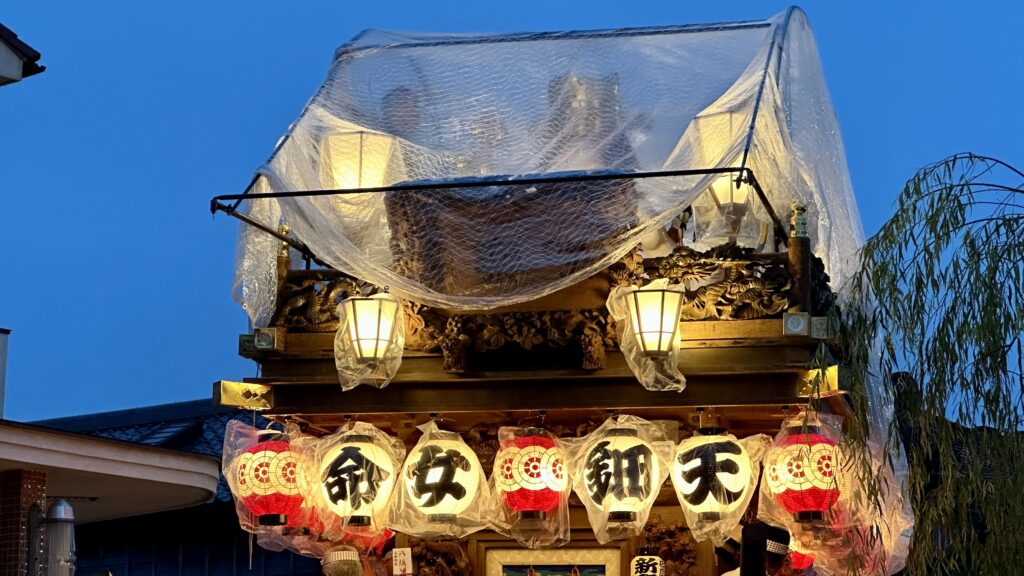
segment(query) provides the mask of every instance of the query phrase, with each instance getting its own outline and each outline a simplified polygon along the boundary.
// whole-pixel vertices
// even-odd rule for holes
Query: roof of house
[[[223,445],[225,425],[234,418],[252,423],[254,417],[252,413],[241,412],[237,409],[214,405],[209,399],[205,399],[52,419],[32,422],[36,425],[61,430],[140,444],[220,457]],[[217,489],[217,499],[228,501],[232,498],[225,481],[221,477]],[[255,416],[257,426],[263,426],[266,422],[262,417]]]
[[[23,62],[22,75],[22,79],[45,71],[45,66],[39,65],[38,61],[41,57],[40,53],[18,38],[17,34],[2,24],[0,24],[0,41],[7,45]]]

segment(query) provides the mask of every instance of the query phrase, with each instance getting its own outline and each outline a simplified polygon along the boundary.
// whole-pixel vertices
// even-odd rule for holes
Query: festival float
[[[728,567],[721,552],[761,522],[789,531],[793,548],[823,570],[844,571],[850,535],[875,534],[877,544],[859,549],[865,573],[890,574],[904,563],[912,524],[899,489],[906,463],[889,467],[895,488],[869,501],[844,453],[843,430],[852,418],[867,418],[878,435],[886,432],[884,401],[874,397],[877,414],[854,414],[844,391],[840,287],[851,277],[862,232],[838,127],[806,14],[794,7],[768,20],[626,29],[516,34],[435,34],[365,31],[337,50],[326,78],[243,192],[215,197],[211,209],[240,219],[235,295],[252,324],[239,339],[239,353],[259,364],[258,376],[215,383],[214,401],[269,417],[274,431],[236,430],[226,439],[224,469],[238,504],[240,526],[267,544],[322,558],[327,573],[505,574],[562,572],[717,575]],[[778,544],[752,536],[742,540],[747,553]],[[870,449],[859,454],[880,464],[889,456]]]

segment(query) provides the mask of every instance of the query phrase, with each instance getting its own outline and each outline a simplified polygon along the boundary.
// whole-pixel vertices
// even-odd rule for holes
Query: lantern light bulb
[[[386,295],[379,294],[373,297],[359,297],[345,299],[342,304],[347,322],[346,340],[358,361],[363,364],[382,361],[389,353],[402,304],[398,300]]]
[[[677,336],[683,295],[681,291],[670,289],[660,289],[640,288],[627,295],[627,304],[633,331],[645,356],[652,357],[666,357],[673,348]]]
[[[394,138],[384,134],[362,131],[349,131],[326,135],[322,144],[322,155],[325,172],[324,176],[332,186],[341,189],[353,189],[379,187],[386,185],[388,164],[394,145]]]
[[[749,196],[751,185],[744,181],[740,182],[737,186],[735,174],[726,174],[718,177],[711,185],[710,189],[715,196],[719,204],[723,205],[730,204],[746,204]]]

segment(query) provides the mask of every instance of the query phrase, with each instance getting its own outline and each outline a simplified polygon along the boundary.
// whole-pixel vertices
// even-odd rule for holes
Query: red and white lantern
[[[273,434],[271,438],[257,443],[239,454],[230,464],[233,475],[235,494],[256,518],[260,526],[298,526],[304,515],[300,513],[304,500],[299,490],[298,477],[298,461],[288,442],[277,431],[260,431],[260,435]]]
[[[775,500],[799,522],[812,522],[824,519],[825,514],[840,498],[839,465],[839,453],[836,442],[823,434],[817,426],[796,426],[789,429],[789,434],[779,439],[767,455],[764,478]]]
[[[504,504],[517,513],[520,518],[542,519],[562,502],[568,489],[568,481],[565,464],[566,456],[553,438],[540,428],[527,428],[524,435],[503,440],[495,459],[494,479],[497,490]]]

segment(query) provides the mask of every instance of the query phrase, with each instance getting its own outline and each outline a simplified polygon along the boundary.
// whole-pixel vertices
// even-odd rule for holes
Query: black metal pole
[[[232,194],[215,196],[211,201],[211,214],[221,211],[280,239],[320,264],[325,265],[321,260],[317,259],[305,245],[295,239],[282,235],[272,228],[257,222],[238,212],[237,208],[244,200],[313,197],[374,193],[408,192],[489,187],[512,185],[523,186],[572,182],[584,182],[713,175],[718,174],[737,174],[747,179],[773,223],[777,244],[787,238],[785,228],[767,198],[750,168],[742,167],[726,167],[627,173],[612,172],[540,177],[481,180],[440,181],[416,184],[401,184],[389,186],[352,189],[333,189]]]

